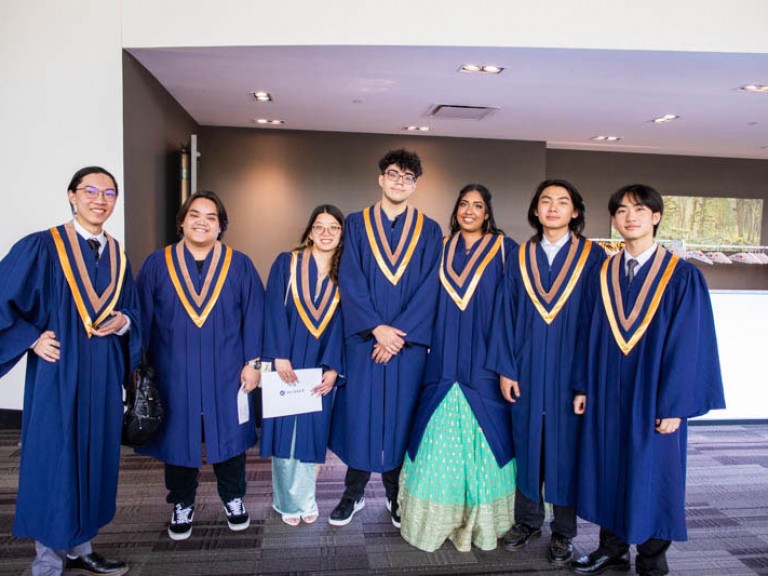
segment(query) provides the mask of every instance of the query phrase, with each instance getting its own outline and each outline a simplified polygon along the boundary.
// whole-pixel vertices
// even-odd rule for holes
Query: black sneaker
[[[532,527],[522,523],[516,523],[502,539],[502,546],[509,551],[518,551],[524,549],[528,544],[529,540],[536,538],[541,536],[541,529]]]
[[[241,531],[247,529],[250,524],[250,517],[244,506],[242,498],[236,498],[224,504],[224,507],[227,518],[229,529],[233,531]]]
[[[188,539],[192,532],[192,525],[195,509],[194,504],[186,507],[179,503],[175,504],[171,520],[168,529],[168,534],[171,539],[176,541]]]
[[[390,511],[392,524],[399,529],[401,526],[401,518],[399,514],[399,506],[397,502],[392,500],[387,499],[386,504],[387,510]]]
[[[67,557],[65,568],[65,573],[92,576],[101,575],[120,576],[128,572],[128,567],[125,562],[108,559],[94,552],[72,559]]]
[[[336,526],[343,526],[350,523],[355,513],[364,508],[365,504],[365,499],[362,497],[356,501],[352,498],[344,496],[332,512],[329,518],[329,524]]]
[[[548,556],[549,562],[554,565],[559,566],[565,566],[573,559],[574,553],[572,542],[570,538],[557,533],[552,533]]]

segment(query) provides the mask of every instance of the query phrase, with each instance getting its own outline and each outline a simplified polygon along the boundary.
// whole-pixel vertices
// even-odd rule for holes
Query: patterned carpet
[[[355,574],[408,575],[468,574],[537,574],[568,573],[550,566],[546,560],[548,531],[525,551],[512,554],[503,550],[458,553],[449,542],[435,553],[420,552],[404,542],[390,522],[384,504],[384,490],[376,474],[368,487],[366,506],[347,527],[330,527],[326,518],[342,492],[344,467],[332,456],[320,472],[318,486],[321,521],[291,529],[271,509],[270,464],[251,451],[248,456],[248,494],[245,500],[253,519],[250,529],[236,534],[228,531],[210,467],[203,468],[193,535],[188,541],[172,542],[165,533],[171,507],[165,503],[162,469],[158,463],[125,450],[122,462],[117,517],[95,540],[97,552],[129,561],[132,576],[284,574],[303,575]],[[689,446],[688,512],[689,542],[673,544],[668,556],[673,574],[696,576],[762,574],[768,576],[768,426],[706,426],[692,427]],[[18,471],[19,431],[1,430],[0,435],[0,575],[28,574],[34,544],[11,536]],[[580,522],[576,546],[584,553],[596,547],[597,527]]]

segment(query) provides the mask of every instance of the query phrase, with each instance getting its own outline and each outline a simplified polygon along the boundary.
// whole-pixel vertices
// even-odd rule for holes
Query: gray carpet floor
[[[374,474],[366,494],[366,506],[347,527],[331,527],[326,520],[343,490],[344,467],[332,454],[319,472],[318,499],[322,518],[315,525],[286,526],[271,508],[270,461],[259,459],[255,450],[248,452],[248,494],[245,501],[253,519],[249,529],[235,534],[228,530],[210,466],[203,468],[193,534],[187,541],[173,542],[165,535],[171,507],[166,503],[161,464],[125,449],[123,453],[116,518],[94,540],[97,552],[130,562],[132,576],[284,574],[300,575],[363,574],[393,575],[484,574],[566,574],[568,570],[552,568],[546,560],[549,531],[522,552],[512,553],[502,550],[457,552],[449,542],[435,553],[424,553],[407,544],[390,522],[380,479]],[[689,541],[673,543],[668,556],[672,573],[690,576],[768,574],[768,426],[710,425],[691,427],[689,446],[687,498]],[[11,537],[19,460],[19,431],[5,430],[0,431],[0,575],[29,574],[29,564],[34,552],[32,542]],[[586,554],[597,546],[597,527],[580,521],[576,547]]]

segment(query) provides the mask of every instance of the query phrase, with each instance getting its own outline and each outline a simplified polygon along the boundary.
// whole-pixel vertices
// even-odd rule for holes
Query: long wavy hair
[[[343,248],[345,217],[341,210],[334,205],[328,204],[322,204],[314,208],[308,220],[307,226],[301,236],[299,245],[297,249],[302,249],[313,246],[310,237],[316,218],[321,214],[328,214],[334,218],[341,227],[339,242],[332,257],[329,273],[329,277],[334,283],[338,283],[338,273],[340,260]]]

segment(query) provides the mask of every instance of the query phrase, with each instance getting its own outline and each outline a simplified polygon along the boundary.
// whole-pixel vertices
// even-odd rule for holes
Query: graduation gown
[[[500,322],[503,328],[494,333],[488,365],[501,374],[518,382],[521,394],[515,403],[509,404],[516,455],[518,488],[530,501],[539,502],[541,480],[545,485],[545,500],[558,506],[574,506],[576,502],[576,480],[578,461],[578,444],[581,419],[573,413],[570,381],[577,340],[583,333],[578,322],[584,279],[606,256],[599,246],[584,239],[572,237],[556,254],[551,267],[540,242],[525,242],[511,257],[498,303]],[[544,479],[540,478],[542,449],[544,453]]]
[[[123,406],[122,391],[129,368],[137,363],[140,353],[140,323],[137,297],[129,264],[118,243],[108,236],[108,243],[97,263],[88,244],[70,224],[55,228],[56,241],[51,231],[38,232],[20,240],[0,263],[0,377],[8,372],[24,354],[28,355],[24,397],[20,472],[13,532],[15,536],[33,538],[54,549],[70,548],[94,538],[101,527],[110,522],[115,513]],[[89,337],[86,325],[97,324],[110,310],[120,311],[131,319],[131,329],[123,336]],[[45,330],[52,330],[60,342],[61,357],[55,364],[42,360],[29,348]],[[81,314],[73,294],[73,287],[80,297]],[[65,266],[71,282],[65,277]],[[59,254],[64,255],[64,268]]]
[[[686,540],[685,499],[687,419],[725,406],[713,317],[708,289],[699,270],[659,246],[653,258],[643,266],[629,286],[624,271],[623,252],[606,261],[590,283],[583,319],[588,332],[575,374],[574,390],[587,395],[582,435],[578,511],[581,517],[613,532],[627,543],[641,543],[652,537],[667,540]],[[655,419],[682,417],[681,427],[674,433],[665,435],[655,432]]]
[[[319,293],[315,294],[317,282],[317,267],[310,249],[280,254],[273,264],[267,284],[263,359],[272,361],[276,358],[289,359],[294,369],[321,367],[325,370],[334,369],[343,378],[342,355],[343,343],[341,313],[337,286],[327,277],[323,280]],[[262,419],[261,457],[275,456],[286,459],[291,457],[291,444],[295,427],[296,439],[293,457],[303,462],[320,463],[325,462],[334,392],[322,397],[323,411],[308,414]]]
[[[433,414],[454,384],[458,383],[479,424],[500,468],[506,465],[514,456],[508,405],[500,394],[498,374],[486,368],[487,347],[492,333],[498,326],[493,314],[497,287],[504,276],[504,265],[508,258],[514,255],[515,241],[500,235],[487,235],[472,246],[470,253],[466,254],[464,239],[459,232],[445,240],[441,262],[439,300],[431,350],[427,362],[425,375],[408,450],[411,460],[415,460],[424,432]]]
[[[174,465],[195,468],[202,465],[202,439],[204,433],[207,462],[218,463],[243,453],[256,442],[254,394],[248,394],[249,413],[247,422],[239,423],[237,398],[241,383],[241,371],[246,361],[262,356],[262,343],[264,294],[261,281],[249,257],[218,242],[209,253],[199,274],[192,255],[182,242],[151,253],[136,276],[143,322],[143,339],[149,362],[157,372],[157,384],[166,412],[163,426],[151,443],[136,451]]]
[[[359,213],[351,214],[346,220],[344,247],[339,272],[339,286],[343,309],[347,384],[337,389],[329,447],[348,465],[357,469],[379,472],[395,469],[402,464],[431,338],[438,294],[438,267],[442,243],[439,225],[411,206],[391,222],[378,204]],[[371,331],[380,324],[393,326],[407,333],[404,348],[386,364],[377,364],[370,358],[375,341]]]

